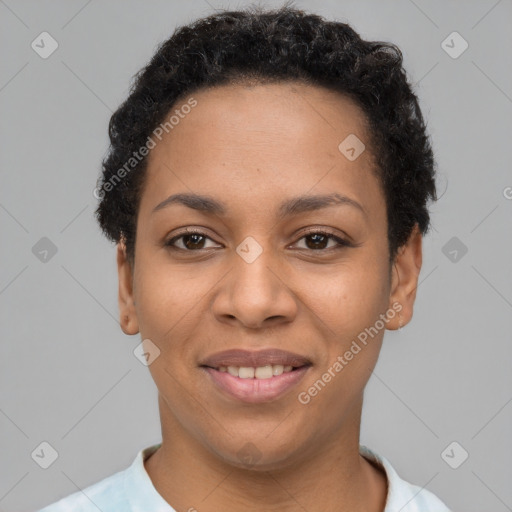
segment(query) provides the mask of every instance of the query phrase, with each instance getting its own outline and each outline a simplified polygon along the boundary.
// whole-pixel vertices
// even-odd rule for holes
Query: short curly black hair
[[[383,188],[387,207],[389,260],[392,264],[399,248],[406,243],[416,223],[423,235],[429,230],[430,220],[427,204],[429,199],[436,200],[435,164],[429,138],[417,98],[408,82],[400,49],[395,44],[379,41],[365,41],[346,23],[330,21],[294,8],[287,1],[280,9],[268,10],[253,5],[241,11],[223,11],[178,28],[169,39],[161,43],[149,63],[136,74],[128,97],[111,117],[109,127],[110,147],[102,165],[102,172],[94,194],[101,200],[95,213],[103,232],[113,242],[124,242],[130,262],[134,264],[137,214],[144,185],[147,151],[143,151],[153,131],[166,119],[173,105],[194,91],[221,85],[249,82],[263,83],[296,81],[336,90],[354,100],[365,113],[376,174]]]

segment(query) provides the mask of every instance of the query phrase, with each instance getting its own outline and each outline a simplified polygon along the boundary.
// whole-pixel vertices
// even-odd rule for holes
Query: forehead
[[[170,145],[176,145],[206,128],[216,128],[208,133],[211,141],[221,141],[232,146],[238,142],[246,142],[240,146],[240,151],[249,149],[251,141],[255,145],[259,143],[265,143],[271,147],[273,143],[284,149],[282,142],[286,138],[288,143],[303,142],[303,138],[314,139],[324,138],[323,150],[334,143],[344,136],[350,133],[357,133],[361,139],[367,139],[366,130],[366,117],[360,107],[346,95],[316,86],[309,86],[298,82],[250,85],[224,85],[198,91],[193,96],[197,103],[195,108],[180,121],[181,129],[173,128],[171,136],[167,138]],[[175,106],[172,111],[179,110],[186,103],[182,101]]]
[[[231,195],[235,201],[246,196],[256,198],[261,194],[267,202],[274,196],[282,199],[284,195],[299,195],[311,190],[316,193],[339,191],[378,206],[383,200],[374,172],[373,156],[369,150],[365,115],[359,106],[346,96],[324,88],[295,83],[280,83],[260,85],[229,85],[200,90],[175,105],[169,115],[175,114],[175,123],[163,135],[149,155],[145,189],[140,208],[153,206],[169,195],[176,192],[217,193],[225,197]],[[362,153],[355,159],[347,158],[346,150],[349,145]],[[192,109],[182,107],[192,98],[196,103]]]

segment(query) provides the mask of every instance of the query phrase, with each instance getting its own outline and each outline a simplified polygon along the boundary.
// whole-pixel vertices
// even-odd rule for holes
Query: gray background
[[[114,247],[102,237],[92,215],[97,202],[92,194],[106,148],[109,116],[127,94],[132,75],[151,57],[157,45],[179,25],[213,12],[215,8],[238,8],[249,2],[193,1],[24,1],[0,0],[1,68],[0,91],[1,235],[0,297],[2,340],[0,347],[0,511],[32,510],[85,487],[129,465],[139,449],[160,441],[156,389],[147,370],[132,353],[141,337],[124,335],[118,325],[117,284]],[[361,442],[389,459],[403,478],[433,491],[453,509],[467,512],[512,510],[512,367],[512,236],[512,176],[510,169],[512,122],[511,1],[298,1],[294,5],[350,24],[365,38],[393,41],[403,50],[406,69],[416,88],[431,133],[439,169],[438,184],[441,199],[432,208],[433,231],[424,239],[424,261],[413,321],[400,332],[387,332],[379,362],[367,388]],[[31,47],[31,42],[45,30],[60,44],[56,52],[44,60]],[[30,455],[45,440],[58,451],[58,459],[47,469],[40,468]],[[455,440],[470,454],[468,460],[453,470],[440,455]],[[470,47],[455,60],[440,45],[453,30],[459,32]],[[44,263],[31,250],[43,236],[51,240],[58,251]],[[463,450],[456,446],[450,461],[459,461]],[[263,5],[278,6],[281,2],[268,1]]]

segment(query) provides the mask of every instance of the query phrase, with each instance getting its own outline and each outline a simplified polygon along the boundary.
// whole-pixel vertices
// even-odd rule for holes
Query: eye
[[[334,249],[351,246],[351,244],[345,240],[329,232],[320,230],[315,230],[309,232],[298,241],[305,240],[306,247],[298,247],[302,249],[318,251]],[[330,247],[329,242],[334,242]]]
[[[299,241],[305,240],[305,247],[297,247],[301,249],[316,251],[322,251],[322,252],[345,247],[351,247],[352,244],[330,232],[316,229],[310,231],[300,238]],[[208,249],[219,245],[207,246],[207,241],[215,243],[212,239],[202,232],[187,228],[186,232],[176,235],[165,242],[165,246],[173,249],[191,252]]]
[[[165,246],[166,246],[172,249],[179,249],[190,252],[198,250],[212,248],[205,246],[207,240],[213,242],[213,240],[200,231],[188,229],[185,233],[178,234],[165,242]]]

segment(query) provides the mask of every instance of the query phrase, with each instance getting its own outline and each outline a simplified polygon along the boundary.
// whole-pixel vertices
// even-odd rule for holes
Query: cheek
[[[328,328],[324,328],[325,342],[316,372],[301,389],[301,404],[308,403],[304,406],[310,415],[322,417],[323,425],[321,431],[329,431],[333,425],[339,423],[359,402],[365,387],[377,362],[385,329],[381,326],[380,315],[385,312],[387,305],[385,276],[378,269],[366,267],[362,270],[347,269],[326,281],[325,286],[319,288],[320,282],[307,291],[313,310]]]
[[[138,273],[136,277],[136,288],[137,314],[141,335],[147,337],[154,336],[158,338],[172,335],[183,324],[187,322],[187,316],[193,316],[194,308],[198,306],[203,295],[199,280],[185,279],[183,273],[175,269],[171,269],[164,265],[153,264],[141,262],[141,266],[144,270]]]
[[[338,267],[334,267],[324,275],[304,279],[301,287],[307,304],[333,332],[344,338],[358,334],[357,332],[374,323],[387,306],[388,296],[388,283],[387,274],[382,267],[382,263],[369,260],[362,260],[358,262],[354,261]]]

